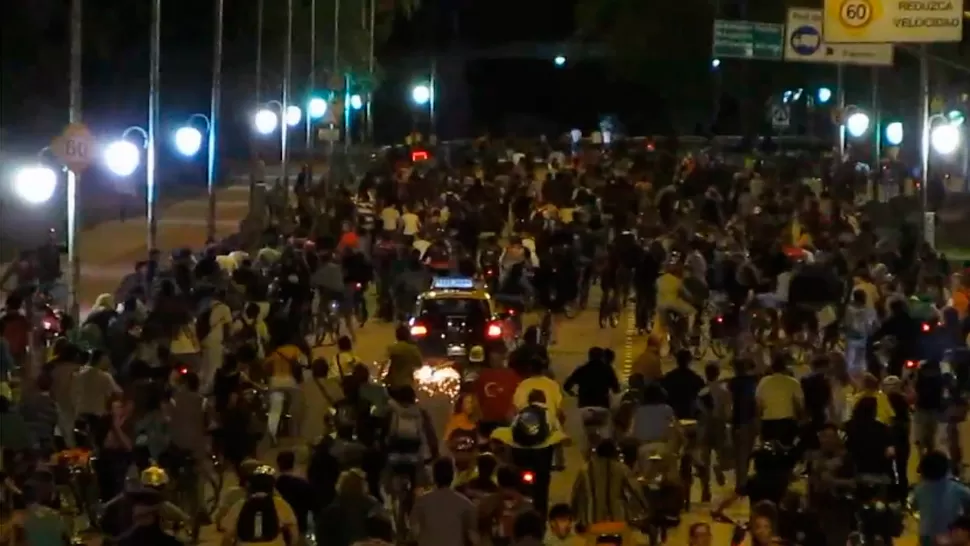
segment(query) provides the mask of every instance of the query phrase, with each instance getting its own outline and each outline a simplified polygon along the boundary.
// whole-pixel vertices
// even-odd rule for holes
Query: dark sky
[[[442,51],[456,46],[487,48],[505,43],[567,40],[574,33],[572,4],[562,0],[427,0],[411,20],[397,23],[389,41],[377,53],[387,77],[374,102],[379,135],[385,140],[407,131],[408,120],[407,89],[429,62],[419,58],[431,49]],[[0,84],[0,124],[6,137],[2,147],[36,148],[61,128],[66,119],[68,50],[68,0],[5,0],[0,25],[2,80]],[[85,0],[84,119],[97,132],[116,132],[131,124],[143,124],[147,109],[149,1]],[[576,84],[566,70],[556,69],[551,58],[535,58],[543,53],[525,48],[522,59],[478,60],[464,64],[441,61],[439,117],[455,115],[463,120],[448,131],[453,133],[484,129],[499,117],[529,113],[545,118],[573,108],[571,98],[562,99],[558,87]],[[162,123],[176,124],[191,113],[208,110],[212,9],[210,1],[164,0],[162,23]],[[246,121],[242,105],[251,100],[241,87],[252,79],[254,60],[255,0],[226,1],[225,104],[231,111],[223,113],[229,127]],[[284,3],[267,0],[266,5],[275,9]],[[571,61],[570,71],[583,70]],[[282,60],[266,57],[267,65]],[[344,0],[344,7],[358,0]]]

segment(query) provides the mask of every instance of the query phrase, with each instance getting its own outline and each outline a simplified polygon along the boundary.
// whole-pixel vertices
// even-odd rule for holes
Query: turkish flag
[[[522,379],[513,369],[504,368],[485,368],[481,370],[474,386],[474,391],[478,399],[483,421],[488,422],[507,422],[513,411],[513,396],[515,391]]]

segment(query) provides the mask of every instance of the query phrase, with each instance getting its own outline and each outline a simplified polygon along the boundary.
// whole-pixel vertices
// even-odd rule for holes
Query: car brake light
[[[526,484],[535,484],[535,473],[531,471],[523,471],[521,475],[522,482]]]
[[[905,367],[908,369],[912,369],[918,367],[918,362],[914,360],[907,360],[905,363]]]
[[[929,324],[927,323],[922,323],[921,328],[922,328],[922,332],[929,332],[931,328]]]
[[[487,326],[486,336],[491,339],[498,338],[502,336],[502,327],[496,323],[492,323]]]
[[[419,324],[411,325],[410,332],[411,336],[420,337],[424,336],[428,334],[428,329],[423,325]]]

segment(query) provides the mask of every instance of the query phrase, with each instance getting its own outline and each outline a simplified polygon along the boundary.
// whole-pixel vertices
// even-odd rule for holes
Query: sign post
[[[962,38],[964,12],[962,0],[919,2],[907,0],[824,0],[823,28],[825,41],[832,43],[863,44],[959,42]]]
[[[893,48],[891,44],[830,44],[822,40],[823,22],[823,9],[789,8],[786,21],[786,37],[784,53],[784,61],[791,62],[838,63],[874,66],[891,66],[893,62]]]
[[[73,123],[68,125],[60,135],[56,137],[50,146],[51,151],[59,161],[76,174],[82,173],[93,161],[96,154],[97,143],[94,137],[86,126],[80,123]]]
[[[718,19],[714,21],[713,38],[713,58],[733,58],[759,60],[781,60],[783,56],[784,30],[784,25],[772,23],[765,23],[746,21],[731,21]]]

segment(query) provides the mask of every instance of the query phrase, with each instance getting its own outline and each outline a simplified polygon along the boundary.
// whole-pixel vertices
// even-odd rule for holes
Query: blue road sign
[[[822,45],[821,35],[818,28],[806,25],[797,28],[790,32],[789,40],[792,50],[798,54],[806,56],[813,55]]]

